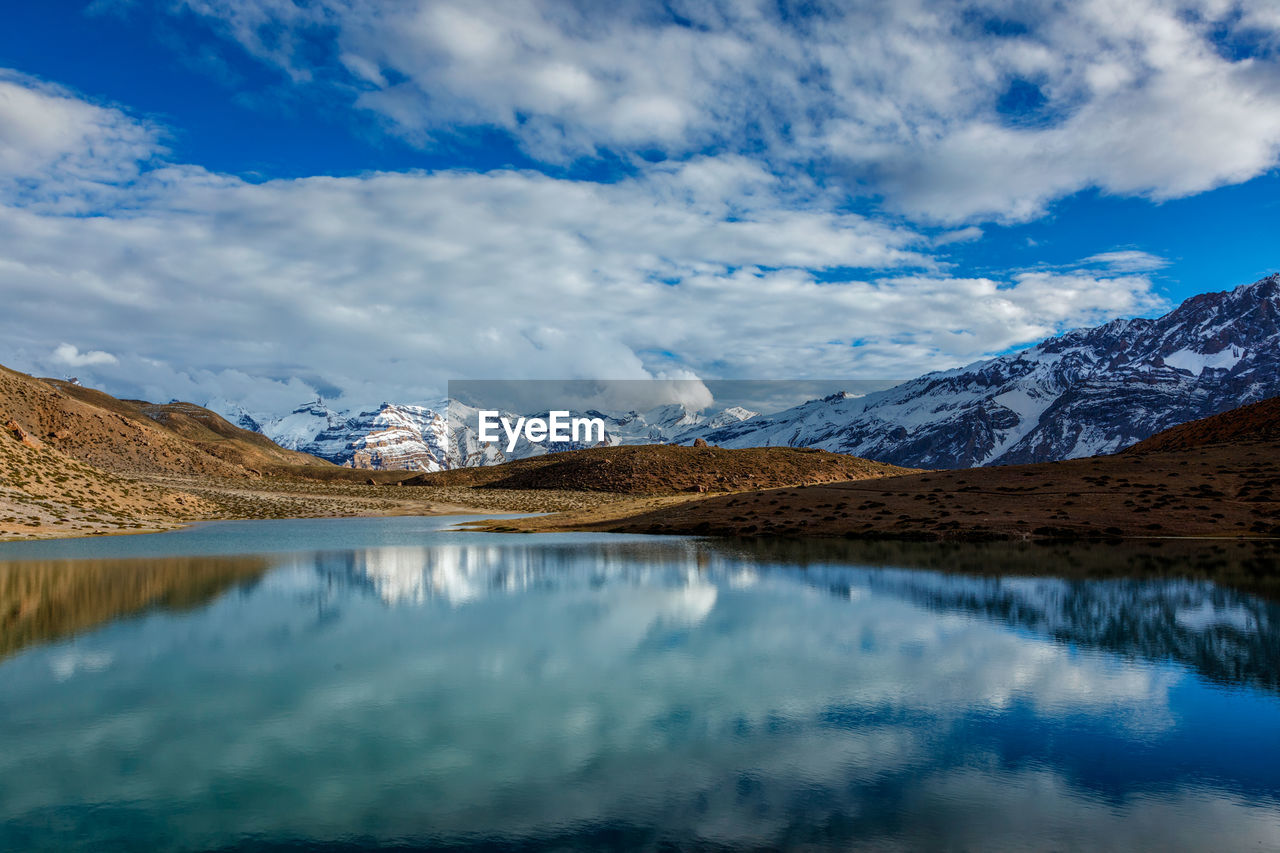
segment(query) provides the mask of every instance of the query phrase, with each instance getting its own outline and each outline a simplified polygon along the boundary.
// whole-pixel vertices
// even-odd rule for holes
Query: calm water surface
[[[1280,607],[1269,600],[1193,578],[1143,580],[989,576],[916,568],[982,566],[995,552],[726,545],[702,540],[588,535],[506,536],[446,531],[456,519],[399,518],[211,524],[165,535],[0,546],[0,677],[0,850],[523,848],[1280,849]],[[1029,548],[1002,555],[1036,574],[1079,558]]]

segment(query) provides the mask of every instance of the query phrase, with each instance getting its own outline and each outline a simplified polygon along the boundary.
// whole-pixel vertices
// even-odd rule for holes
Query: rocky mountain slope
[[[206,409],[180,402],[161,405],[120,399],[66,382],[40,379],[0,367],[0,538],[77,534],[163,529],[185,521],[230,514],[225,501],[212,500],[187,484],[195,476],[231,483],[260,480],[267,472],[312,470],[334,467],[322,460],[280,448],[261,435],[238,428]]]
[[[323,465],[329,464],[311,456],[283,449],[259,435],[232,425],[207,409],[184,403],[156,404],[118,399],[107,394],[67,382],[40,379],[0,367],[0,422],[63,454],[107,471],[122,473],[253,477],[272,467]]]
[[[0,367],[0,540],[93,535],[161,530],[196,520],[433,513],[450,509],[451,497],[437,489],[382,489],[368,486],[371,473],[339,467],[318,458],[278,447],[266,437],[233,425],[209,410],[186,403],[153,404],[120,399],[70,383],[40,379]],[[556,496],[533,503],[509,492],[500,499],[477,504],[498,510],[521,511],[576,504]],[[375,472],[385,483],[411,476],[410,472]]]
[[[310,454],[347,467],[370,469],[400,469],[430,471],[449,467],[447,410],[442,406],[430,407],[384,403],[376,409],[352,415],[333,410],[317,399],[281,418],[248,423],[281,446]]]
[[[214,509],[211,504],[195,494],[124,474],[111,472],[72,457],[40,439],[5,414],[5,426],[0,431],[0,539],[36,537],[54,534],[68,535],[162,529],[180,521],[198,518]]]
[[[1072,331],[1020,352],[947,371],[931,373],[888,390],[858,398],[838,394],[775,414],[699,434],[709,442],[729,447],[770,446],[811,446],[913,467],[958,468],[1070,459],[1117,451],[1169,427],[1280,394],[1280,276],[1274,275],[1232,291],[1195,296],[1161,318],[1117,320],[1099,327]]]

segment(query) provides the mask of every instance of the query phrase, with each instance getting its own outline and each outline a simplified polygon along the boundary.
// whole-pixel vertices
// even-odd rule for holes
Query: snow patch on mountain
[[[1165,364],[1180,370],[1184,370],[1196,376],[1200,376],[1206,369],[1223,370],[1231,370],[1244,356],[1244,352],[1237,347],[1227,347],[1216,353],[1208,354],[1195,351],[1191,349],[1183,349],[1162,358]]]

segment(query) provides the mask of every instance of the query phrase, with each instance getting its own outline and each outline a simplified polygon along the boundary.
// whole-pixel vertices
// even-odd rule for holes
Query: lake
[[[449,531],[457,517],[222,522],[159,535],[0,544],[0,850],[710,849],[775,848],[1280,850],[1280,607],[1273,598],[1206,579],[1178,549],[1141,556],[1165,576],[1127,577],[1128,552],[1036,547],[755,543],[588,534],[510,535]],[[1238,560],[1257,576],[1275,567],[1270,554]],[[1238,557],[1219,548],[1203,565]]]

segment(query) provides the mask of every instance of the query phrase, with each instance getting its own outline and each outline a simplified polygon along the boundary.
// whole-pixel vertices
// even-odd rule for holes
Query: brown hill
[[[889,478],[750,491],[739,494],[634,505],[630,511],[585,511],[541,518],[504,520],[503,527],[515,530],[597,530],[613,532],[710,535],[930,539],[1028,539],[1158,537],[1280,538],[1280,442],[1261,439],[1240,443],[1134,453],[1050,463],[917,473]]]
[[[568,451],[488,467],[460,469],[415,476],[402,481],[404,485],[463,486],[493,489],[550,489],[640,495],[667,494],[685,492],[728,492],[804,484],[868,479],[910,473],[910,469],[819,450],[783,447],[739,449],[661,445],[637,445]]]
[[[123,473],[256,477],[268,470],[296,466],[334,467],[329,462],[278,447],[262,436],[236,427],[212,412],[190,404],[176,403],[156,405],[138,401],[120,400],[102,392],[55,380],[38,379],[0,366],[0,422],[72,458],[108,471]]]
[[[209,501],[183,490],[128,475],[109,472],[74,458],[37,439],[10,419],[0,434],[0,537],[42,535],[57,532],[82,535],[93,532],[162,529],[180,521],[200,518],[217,509]]]
[[[1142,454],[1154,452],[1186,450],[1215,445],[1254,443],[1280,443],[1280,396],[1234,409],[1221,414],[1175,426],[1130,447],[1123,453],[1130,454]]]

